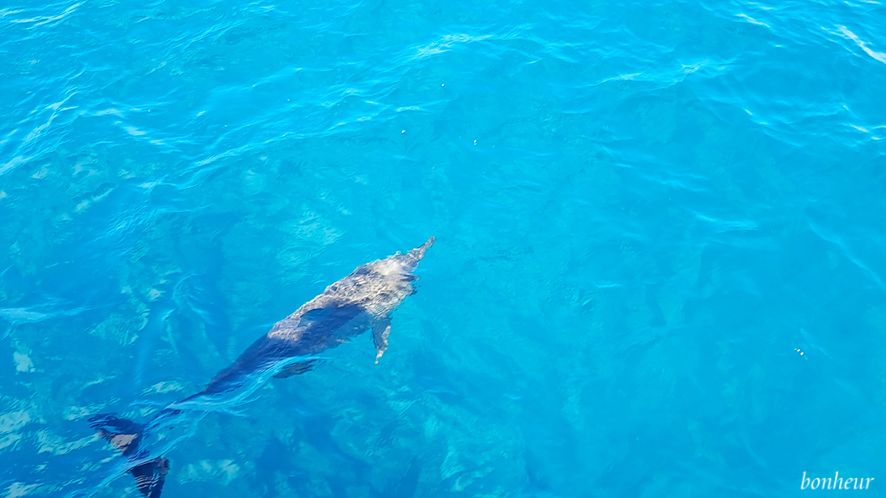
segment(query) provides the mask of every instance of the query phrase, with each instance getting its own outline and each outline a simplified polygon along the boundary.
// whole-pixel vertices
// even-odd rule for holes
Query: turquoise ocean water
[[[361,335],[307,375],[271,380],[239,414],[208,414],[194,433],[173,448],[163,497],[770,497],[803,496],[802,475],[875,478],[865,496],[886,496],[886,13],[881,1],[511,2],[389,2],[75,1],[13,2],[0,7],[0,492],[4,496],[141,497],[129,475],[113,479],[123,460],[89,428],[88,417],[108,411],[143,422],[164,405],[196,391],[272,325],[361,264],[438,239],[419,267],[420,289],[394,313],[390,350],[376,366],[371,338]]]

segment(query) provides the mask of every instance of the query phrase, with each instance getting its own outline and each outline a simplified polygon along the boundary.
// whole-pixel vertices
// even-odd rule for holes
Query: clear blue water
[[[438,237],[419,269],[421,288],[394,315],[390,349],[376,366],[370,337],[360,337],[312,373],[270,382],[240,416],[210,413],[191,437],[174,448],[163,496],[543,497],[802,496],[801,475],[875,477],[866,497],[886,494],[886,116],[886,7],[881,1],[581,2],[279,2],[22,2],[0,6],[0,492],[7,496],[61,496],[85,490],[103,497],[140,497],[129,475],[100,486],[121,459],[89,429],[88,416],[111,411],[143,422],[165,404],[195,392],[268,328],[359,265]]]

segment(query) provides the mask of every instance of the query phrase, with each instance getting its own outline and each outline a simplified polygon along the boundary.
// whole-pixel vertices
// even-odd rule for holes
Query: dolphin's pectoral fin
[[[305,373],[313,369],[319,360],[309,360],[307,361],[294,363],[288,366],[275,375],[274,378],[285,378]]]
[[[372,324],[372,331],[374,342],[377,352],[375,363],[378,364],[380,358],[382,357],[388,346],[388,338],[390,334],[390,318],[385,318]]]
[[[138,458],[144,455],[138,447],[144,428],[143,426],[132,421],[109,414],[101,414],[89,418],[90,424],[97,432],[99,436],[106,440],[125,457]],[[159,498],[165,480],[165,476],[169,470],[169,459],[158,457],[129,469],[128,472],[135,477],[137,486],[142,495],[148,498]]]

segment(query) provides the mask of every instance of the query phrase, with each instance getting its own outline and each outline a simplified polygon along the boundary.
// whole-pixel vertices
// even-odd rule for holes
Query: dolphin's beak
[[[431,236],[424,244],[410,251],[410,254],[418,260],[422,259],[427,249],[432,246],[435,240],[435,236]]]

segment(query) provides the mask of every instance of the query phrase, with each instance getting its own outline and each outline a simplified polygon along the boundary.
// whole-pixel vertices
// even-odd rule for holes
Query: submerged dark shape
[[[90,417],[90,424],[97,430],[99,435],[106,440],[126,457],[133,461],[143,454],[139,450],[139,440],[144,430],[143,426],[128,420],[106,414]],[[161,457],[156,457],[130,467],[127,471],[135,477],[138,489],[146,498],[159,498],[166,475],[169,469],[169,460]]]
[[[229,366],[218,373],[202,391],[168,406],[147,424],[143,425],[108,414],[95,415],[89,421],[101,437],[108,441],[128,459],[124,470],[136,478],[138,489],[147,498],[159,498],[170,461],[163,457],[182,436],[174,437],[164,433],[176,427],[192,427],[209,411],[229,411],[244,401],[271,377],[287,377],[309,371],[318,360],[317,354],[346,342],[351,338],[371,329],[376,350],[376,364],[387,349],[390,330],[390,314],[408,296],[414,293],[415,269],[434,240],[432,236],[426,243],[404,254],[396,254],[384,259],[361,265],[349,275],[327,287],[325,291],[273,326],[271,330],[248,348]]]

